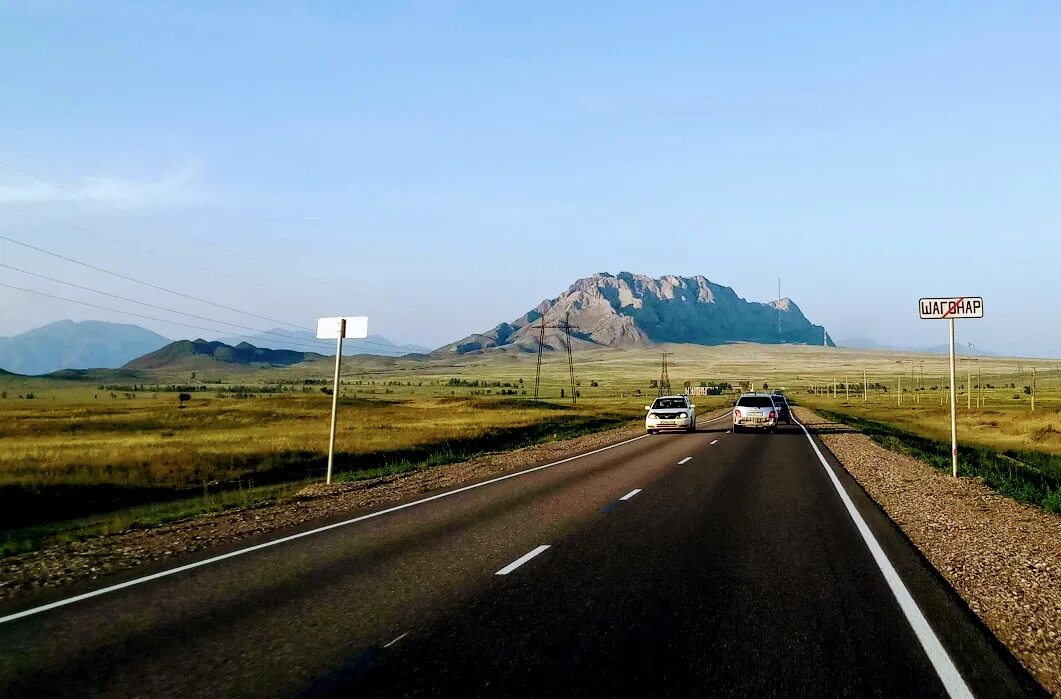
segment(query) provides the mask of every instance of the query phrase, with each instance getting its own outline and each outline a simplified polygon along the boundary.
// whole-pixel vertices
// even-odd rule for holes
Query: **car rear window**
[[[658,409],[681,409],[687,407],[683,399],[658,399],[653,403],[653,408]]]
[[[743,407],[770,408],[775,407],[771,399],[771,398],[763,396],[748,396],[739,398],[737,405]]]

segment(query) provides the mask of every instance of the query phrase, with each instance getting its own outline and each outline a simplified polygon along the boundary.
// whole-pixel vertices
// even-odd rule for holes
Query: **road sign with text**
[[[368,334],[367,317],[337,317],[333,318],[322,318],[318,319],[316,338],[321,339],[338,339],[343,319],[346,321],[344,338],[366,338]]]
[[[921,298],[919,301],[920,319],[926,319],[979,318],[983,317],[984,306],[982,297],[951,297],[949,298]]]

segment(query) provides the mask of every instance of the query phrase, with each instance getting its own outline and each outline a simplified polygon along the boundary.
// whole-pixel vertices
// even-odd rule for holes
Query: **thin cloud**
[[[123,208],[157,208],[183,205],[204,201],[204,196],[196,185],[200,170],[196,163],[188,163],[172,171],[151,179],[134,179],[113,174],[90,175],[74,181],[53,180],[66,189],[13,172],[0,179],[0,203],[28,205],[43,204],[92,204],[90,198]]]

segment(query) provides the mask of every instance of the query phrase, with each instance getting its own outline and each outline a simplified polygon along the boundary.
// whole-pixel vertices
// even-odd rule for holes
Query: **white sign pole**
[[[958,455],[957,442],[956,409],[955,370],[955,321],[953,317],[949,317],[949,354],[950,376],[950,402],[951,424],[952,456],[952,474],[955,479],[958,475]]]
[[[955,318],[983,318],[984,314],[983,298],[962,296],[945,298],[920,298],[919,303],[919,314],[922,319],[944,319],[949,321],[949,349],[950,395],[952,457],[952,475],[958,477],[958,461],[956,411],[957,407],[955,353]],[[971,369],[968,381],[971,384]],[[971,386],[966,387],[971,391]]]
[[[343,339],[346,332],[346,318],[340,318],[339,325],[333,386],[333,395],[327,468],[326,484],[331,484],[332,477],[337,414],[337,404],[339,393],[340,371]]]

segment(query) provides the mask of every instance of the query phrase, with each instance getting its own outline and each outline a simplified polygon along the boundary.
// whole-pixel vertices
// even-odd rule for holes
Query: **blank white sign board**
[[[316,337],[320,339],[338,339],[342,320],[346,320],[346,326],[344,338],[366,338],[368,334],[368,318],[363,316],[347,317],[322,318],[318,319]]]

